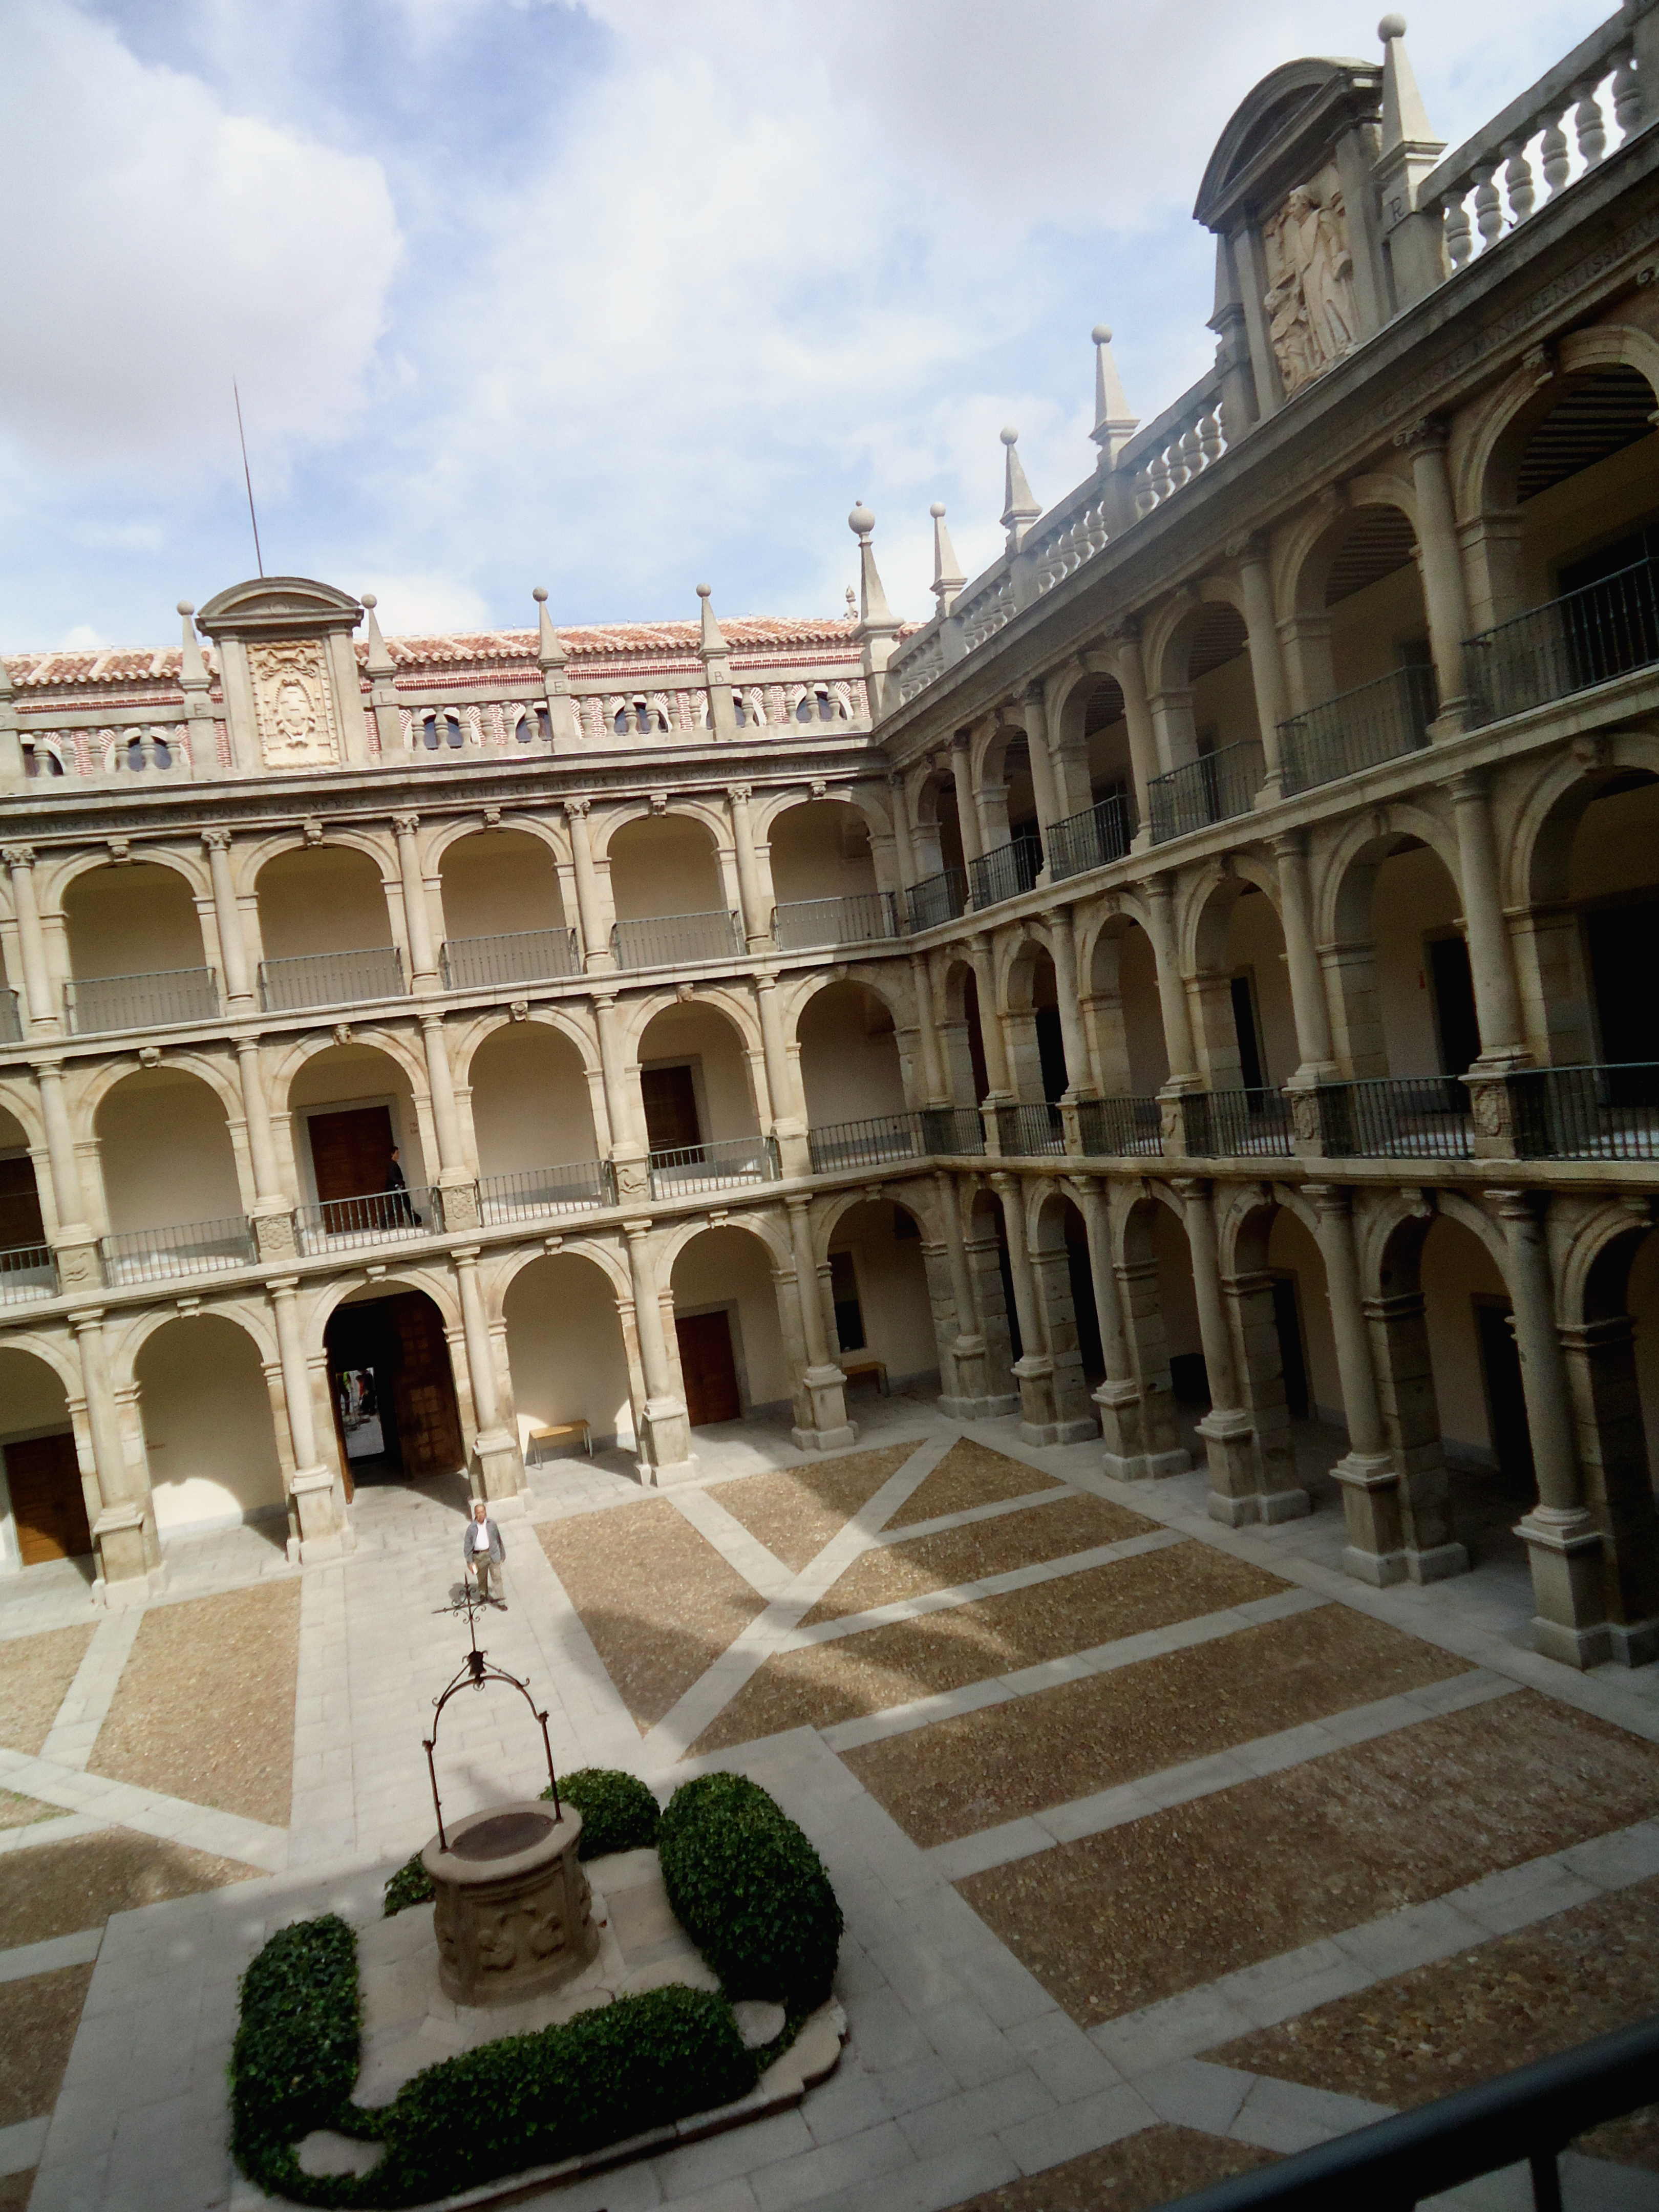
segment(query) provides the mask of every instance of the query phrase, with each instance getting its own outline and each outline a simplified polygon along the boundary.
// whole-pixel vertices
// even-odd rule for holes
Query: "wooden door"
[[[0,1250],[43,1245],[46,1241],[33,1165],[27,1155],[0,1159]]]
[[[89,1553],[93,1547],[73,1434],[62,1433],[5,1445],[5,1469],[23,1565]]]
[[[353,1198],[385,1191],[394,1141],[388,1107],[382,1105],[310,1115],[307,1126],[318,1199],[322,1202]]]
[[[641,1078],[648,1146],[653,1152],[698,1146],[702,1142],[692,1073],[689,1065],[642,1069]]]
[[[395,1328],[398,1350],[398,1370],[393,1382],[395,1413],[404,1474],[412,1478],[456,1472],[465,1467],[466,1456],[462,1437],[449,1352],[437,1310],[422,1293],[405,1293],[382,1302]]]
[[[742,1412],[728,1313],[720,1311],[676,1319],[676,1328],[690,1425],[697,1426],[738,1419]]]

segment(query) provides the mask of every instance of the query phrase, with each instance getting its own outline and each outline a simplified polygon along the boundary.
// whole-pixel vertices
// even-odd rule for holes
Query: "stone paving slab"
[[[287,1864],[289,1832],[106,1778],[85,1774],[75,1768],[0,1749],[0,1780],[39,1799],[94,1816],[94,1826],[118,1826],[274,1871]]]

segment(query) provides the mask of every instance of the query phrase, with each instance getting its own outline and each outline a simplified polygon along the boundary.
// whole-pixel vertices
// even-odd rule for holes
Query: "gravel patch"
[[[90,1771],[273,1826],[286,1826],[289,1821],[301,1583],[296,1577],[214,1596],[156,1607],[147,1612],[92,1755]]]
[[[0,2212],[26,2212],[35,2177],[34,2169],[22,2173],[0,2178]]]
[[[88,1964],[15,1981],[5,1984],[5,2034],[0,2040],[0,2127],[51,2114],[58,2096],[94,1969]]]
[[[653,1500],[540,1525],[537,1531],[545,1553],[641,1734],[662,1717],[764,1607],[764,1601],[667,1500]]]
[[[64,1808],[0,1789],[0,1830],[24,1826],[46,1820],[65,1817]]]
[[[850,1769],[923,1848],[1367,1702],[1468,1672],[1464,1662],[1342,1606],[1332,1605],[1285,1620],[1242,1629],[1222,1644],[1171,1653],[944,1722],[842,1754]]]
[[[1058,1478],[1049,1476],[969,1437],[956,1442],[890,1525],[899,1528],[992,1503],[1066,1486]]]
[[[128,1831],[113,1829],[98,1834],[0,1855],[0,1951],[103,1925],[112,1914],[259,1876],[262,1869]]]
[[[794,1573],[802,1571],[917,1449],[921,1439],[897,1445],[738,1479],[711,1487],[709,1494]]]
[[[802,1724],[822,1727],[1179,1620],[1273,1595],[1287,1586],[1270,1572],[1190,1541],[775,1656],[759,1669],[692,1747],[695,1754],[714,1751]]]
[[[848,1615],[939,1589],[948,1588],[1147,1533],[1158,1525],[1122,1507],[1083,1492],[1059,1503],[867,1551],[859,1558],[807,1614],[802,1625]]]
[[[961,1893],[1078,2022],[1090,2026],[1465,1885],[1483,1876],[1650,1816],[1659,1778],[1659,1750],[1603,1722],[1526,1690],[1491,1704],[1437,1718],[961,1881]]]
[[[1252,2145],[1171,2124],[1158,2124],[1138,2134],[967,2200],[952,2209],[952,2212],[1148,2212],[1210,2184],[1273,2161],[1273,2154]]]
[[[0,1746],[32,1754],[40,1753],[95,1632],[95,1624],[88,1623],[0,1642]]]
[[[1419,1968],[1273,2028],[1256,2032],[1206,2054],[1212,2062],[1405,2108],[1456,2092],[1649,2017],[1654,2010],[1659,1957],[1659,1876],[1491,1942],[1474,1952]],[[1596,2129],[1577,2146],[1588,2153],[1659,2171],[1659,2114],[1650,2109]]]

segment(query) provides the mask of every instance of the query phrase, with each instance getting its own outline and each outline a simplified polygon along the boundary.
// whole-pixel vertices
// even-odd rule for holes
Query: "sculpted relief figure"
[[[1328,368],[1354,343],[1358,323],[1344,198],[1334,173],[1328,168],[1310,184],[1294,189],[1263,231],[1271,285],[1263,300],[1269,316],[1269,336],[1287,395]]]

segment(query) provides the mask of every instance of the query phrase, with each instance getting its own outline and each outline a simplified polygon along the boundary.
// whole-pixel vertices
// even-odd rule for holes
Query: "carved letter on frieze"
[[[1352,346],[1358,331],[1345,200],[1335,165],[1328,163],[1314,179],[1291,191],[1262,231],[1270,286],[1262,301],[1269,317],[1269,338],[1288,395],[1327,369]]]
[[[249,653],[258,724],[264,763],[278,768],[335,764],[339,757],[333,702],[320,647],[308,640],[253,647]]]

